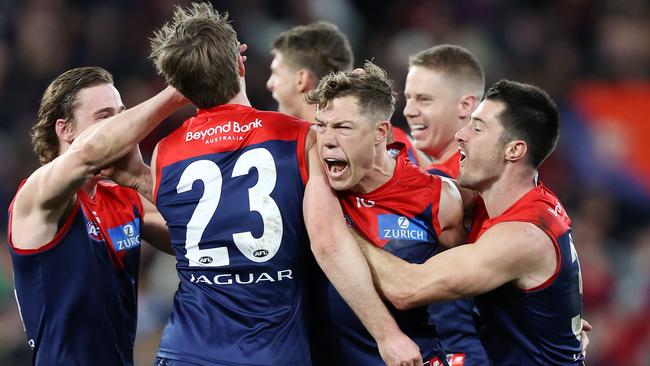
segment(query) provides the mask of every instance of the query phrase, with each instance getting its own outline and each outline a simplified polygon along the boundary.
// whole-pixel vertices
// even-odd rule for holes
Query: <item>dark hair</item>
[[[394,110],[396,97],[393,87],[393,83],[387,76],[384,70],[372,63],[367,61],[364,65],[364,72],[344,72],[332,73],[322,78],[319,83],[317,88],[307,93],[304,98],[308,104],[315,104],[319,108],[323,108],[334,99],[349,96],[353,96],[357,98],[360,112],[365,115],[370,115],[369,118],[375,122],[381,120],[389,120]]]
[[[485,79],[483,70],[477,58],[468,50],[460,46],[447,44],[443,44],[423,50],[409,57],[409,67],[419,66],[436,71],[439,71],[458,82],[466,84],[473,89],[477,89],[482,93],[485,86]],[[479,100],[482,95],[478,95]]]
[[[273,52],[280,52],[288,64],[296,68],[306,68],[315,74],[319,79],[331,72],[351,71],[353,63],[353,53],[347,37],[333,24],[322,21],[302,26],[298,26],[282,33],[273,41],[272,46]]]
[[[239,52],[236,34],[229,22],[227,13],[221,14],[208,3],[193,3],[190,8],[184,9],[177,7],[172,19],[156,32],[151,40],[152,51],[150,55],[159,73],[165,77],[168,83],[176,88],[196,106],[203,109],[226,103],[240,91],[238,62]]]
[[[71,124],[74,120],[74,110],[77,106],[77,95],[83,89],[102,84],[113,84],[113,76],[107,71],[98,67],[82,67],[69,70],[59,76],[51,82],[43,94],[37,116],[37,121],[31,129],[31,139],[34,151],[38,156],[41,164],[46,164],[58,157],[59,143],[55,127],[57,119],[65,119]]]
[[[504,140],[520,139],[526,142],[528,149],[528,161],[536,168],[549,156],[556,146],[559,136],[559,113],[556,105],[547,93],[537,86],[506,80],[500,80],[487,90],[484,100],[497,101],[503,103],[505,107],[498,117],[505,131]]]

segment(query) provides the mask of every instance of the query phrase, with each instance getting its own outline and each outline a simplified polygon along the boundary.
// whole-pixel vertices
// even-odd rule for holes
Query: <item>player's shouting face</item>
[[[327,174],[330,185],[336,190],[348,190],[363,192],[368,179],[367,173],[372,169],[376,151],[375,146],[382,141],[384,137],[382,131],[378,127],[379,123],[374,123],[361,113],[355,96],[345,96],[334,99],[324,108],[317,111],[316,118],[317,141],[322,163]]]
[[[507,164],[506,153],[507,143],[507,134],[499,120],[499,116],[504,108],[503,103],[487,100],[480,103],[467,124],[455,134],[461,154],[460,169],[458,180],[461,185],[475,190],[479,190],[494,182],[503,172]]]

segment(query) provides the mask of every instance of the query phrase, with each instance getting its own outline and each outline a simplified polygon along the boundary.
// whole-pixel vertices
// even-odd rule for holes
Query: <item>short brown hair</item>
[[[283,57],[292,66],[296,68],[308,68],[319,79],[331,72],[351,71],[353,63],[353,53],[348,38],[333,23],[318,21],[307,25],[299,26],[293,28],[280,34],[272,43],[273,52],[281,52]]]
[[[229,22],[227,13],[220,14],[208,3],[194,3],[191,7],[184,9],[177,6],[172,20],[164,25],[160,30],[155,32],[151,42],[152,51],[150,55],[159,73],[164,76],[168,83],[176,88],[196,106],[203,109],[226,103],[240,91],[238,62],[239,52],[236,33]]]
[[[476,97],[481,98],[485,87],[485,79],[483,70],[477,58],[468,50],[460,46],[447,44],[444,44],[423,50],[409,57],[409,67],[418,66],[441,72],[447,75],[457,81],[467,84],[473,88],[480,89],[480,94]]]
[[[537,86],[502,79],[490,87],[486,93],[484,100],[494,101],[503,103],[504,107],[498,117],[504,129],[502,139],[507,142],[516,139],[524,140],[528,146],[527,160],[533,167],[538,168],[545,159],[553,152],[559,138],[559,114],[557,106],[548,94]]]
[[[374,119],[373,122],[382,121],[389,121],[391,116],[394,111],[396,97],[393,87],[393,83],[387,76],[386,72],[376,65],[368,61],[364,65],[364,72],[344,72],[332,73],[321,79],[317,88],[309,92],[305,96],[305,101],[309,104],[314,104],[319,108],[325,108],[333,99],[349,96],[353,96],[357,98],[361,114],[368,115]]]
[[[41,164],[47,164],[58,156],[59,142],[55,127],[57,119],[66,119],[70,122],[74,121],[74,110],[77,106],[77,95],[83,89],[102,84],[113,84],[113,76],[107,71],[98,67],[82,67],[69,70],[59,76],[51,82],[43,94],[38,112],[37,121],[31,129],[31,138],[34,152],[38,155]]]

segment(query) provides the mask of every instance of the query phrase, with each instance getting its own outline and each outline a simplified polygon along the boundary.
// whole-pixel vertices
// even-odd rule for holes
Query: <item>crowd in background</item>
[[[650,166],[643,166],[642,153],[630,148],[631,132],[626,130],[626,121],[615,121],[605,126],[589,120],[595,116],[582,109],[579,96],[594,86],[633,89],[636,94],[650,96],[650,3],[643,0],[586,1],[430,0],[399,1],[357,0],[214,0],[215,8],[228,11],[241,41],[248,44],[246,68],[248,93],[255,108],[276,109],[272,97],[264,87],[270,73],[270,44],[275,35],[295,25],[323,19],[334,23],[350,37],[358,66],[367,58],[384,68],[402,91],[410,53],[442,43],[462,44],[476,55],[484,67],[488,86],[501,77],[539,85],[550,93],[562,111],[562,132],[557,152],[544,164],[539,177],[561,198],[573,222],[575,244],[580,257],[584,287],[584,316],[594,326],[587,358],[588,365],[650,365],[650,323],[646,316],[650,311]],[[156,0],[129,1],[0,0],[0,208],[5,212],[21,180],[39,166],[31,148],[29,135],[43,90],[52,79],[70,67],[99,65],[112,72],[126,107],[140,103],[165,86],[147,58],[151,33],[168,19],[175,4],[188,4],[184,1]],[[160,333],[168,316],[177,281],[173,258],[144,246],[141,276],[136,364],[151,364]],[[13,293],[10,257],[6,248],[0,251],[0,365],[28,365],[30,356]],[[175,128],[191,111],[188,106],[154,131],[141,146],[144,156],[149,157],[156,142]],[[0,215],[1,242],[6,247],[7,215]],[[610,104],[625,106],[624,94],[611,93]],[[393,123],[406,126],[400,112],[404,102],[401,98]],[[76,276],[73,267],[68,276]]]

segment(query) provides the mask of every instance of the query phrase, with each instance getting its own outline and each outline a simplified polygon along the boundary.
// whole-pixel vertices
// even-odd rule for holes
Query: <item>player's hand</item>
[[[171,101],[176,105],[181,106],[188,104],[192,103],[191,102],[175,88],[173,86],[169,85],[168,87],[167,85],[167,89],[171,91],[172,95]]]
[[[399,332],[378,342],[378,346],[381,357],[388,366],[421,366],[423,363],[419,348],[412,340],[403,333]]]
[[[586,354],[587,348],[590,342],[587,332],[591,331],[593,328],[590,324],[589,322],[584,319],[582,319],[581,341],[582,347],[582,353],[584,358],[586,358]]]
[[[139,191],[151,188],[146,186],[150,176],[150,170],[144,162],[140,152],[139,146],[135,145],[126,155],[112,164],[112,165],[101,170],[99,175],[112,180],[117,184],[133,188]]]
[[[242,63],[243,63],[247,60],[247,56],[243,54],[247,51],[248,45],[244,43],[241,44],[239,44],[239,52],[241,59]]]

